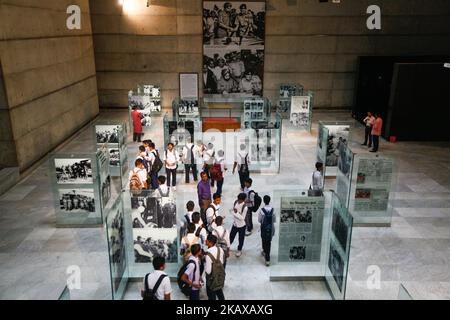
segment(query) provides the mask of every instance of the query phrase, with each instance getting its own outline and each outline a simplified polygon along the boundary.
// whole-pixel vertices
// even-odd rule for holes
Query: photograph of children
[[[165,258],[167,263],[176,263],[178,258],[177,253],[177,228],[171,229],[133,229],[134,254],[136,263],[148,263],[152,262],[154,257],[161,256]]]
[[[327,125],[328,133],[327,149],[326,162],[326,167],[336,167],[338,164],[338,160],[340,155],[339,151],[341,144],[347,144],[348,138],[349,138],[350,126],[346,125]]]
[[[108,175],[104,181],[102,183],[101,190],[102,204],[102,208],[105,208],[107,204],[111,197],[111,177]]]
[[[121,131],[121,126],[113,125],[96,125],[97,144],[105,144],[103,143],[118,144],[119,142],[119,131]]]
[[[328,262],[328,266],[335,280],[340,291],[342,292],[343,283],[344,277],[344,262],[333,241],[331,241],[330,246],[329,258]]]
[[[346,252],[347,246],[348,231],[348,227],[341,215],[338,209],[339,208],[333,208],[332,229],[333,232],[335,236],[342,248],[344,252]]]
[[[59,189],[59,194],[60,210],[69,213],[91,213],[95,212],[94,189]]]
[[[124,214],[122,208],[115,209],[115,213],[112,218],[108,217],[107,226],[108,227],[109,251],[111,263],[111,270],[114,286],[114,290],[117,291],[119,287],[126,265],[125,239],[124,228]]]
[[[55,166],[57,182],[59,184],[93,184],[92,168],[90,159],[55,159]]]
[[[289,253],[289,260],[294,261],[305,260],[306,254],[306,246],[294,246],[290,248]]]
[[[369,189],[356,189],[355,198],[356,199],[370,199],[371,197],[371,190]]]
[[[199,104],[198,100],[181,100],[179,103],[179,111],[178,111],[180,116],[189,116],[193,117],[199,115]]]

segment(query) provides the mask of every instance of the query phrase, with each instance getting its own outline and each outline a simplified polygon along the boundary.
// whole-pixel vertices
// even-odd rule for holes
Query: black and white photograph
[[[294,246],[290,248],[289,253],[289,258],[292,262],[293,261],[305,260],[306,256],[306,246]]]
[[[94,189],[59,189],[59,194],[60,210],[67,213],[91,213],[95,212]]]
[[[265,8],[265,2],[241,1],[237,2],[233,1],[228,2],[222,1],[203,1],[203,80],[204,94],[235,94],[239,96],[262,96],[264,70]]]
[[[122,130],[121,126],[115,125],[96,125],[96,127],[97,144],[119,144],[119,139],[120,131]]]
[[[131,111],[136,106],[137,111],[141,113],[141,120],[142,126],[146,127],[150,127],[152,123],[151,116],[152,112],[161,112],[161,100],[158,96],[157,98],[151,96],[144,93],[143,95],[135,95],[130,97],[129,102],[129,106]],[[148,92],[155,92],[149,89]],[[145,85],[144,87],[144,91],[145,93]],[[161,91],[158,89],[159,93]]]
[[[189,120],[190,121],[169,121],[169,142],[173,143],[176,151],[176,152],[181,155],[183,147],[187,144],[186,143],[190,138],[190,141],[194,141],[194,122]]]
[[[124,214],[122,208],[119,206],[112,215],[112,218],[108,217],[107,227],[108,229],[109,251],[111,263],[111,270],[113,281],[114,286],[114,290],[117,291],[120,285],[126,266],[125,236],[124,225]]]
[[[311,223],[313,222],[311,210],[304,210],[286,209],[281,210],[280,221],[282,223]]]
[[[350,126],[346,125],[327,125],[328,133],[327,149],[326,162],[326,167],[336,167],[338,164],[338,160],[340,155],[339,151],[341,144],[347,144],[349,136]]]
[[[282,84],[284,85],[280,85],[280,98],[285,99],[287,99],[293,96],[299,96],[303,95],[303,87],[298,85],[292,84]]]
[[[143,85],[143,92],[145,96],[148,96],[153,99],[161,99],[161,89],[159,86],[151,85]]]
[[[334,207],[333,210],[332,227],[332,231],[342,248],[345,253],[347,249],[348,227],[341,215],[338,208]]]
[[[144,197],[131,197],[132,213],[132,220],[133,228],[171,228],[176,227],[176,204],[172,199],[168,199],[157,197],[157,191],[155,191],[156,195]]]
[[[282,116],[286,116],[290,114],[291,101],[289,100],[280,100],[276,106],[276,112],[281,114]]]
[[[310,119],[310,96],[291,96],[291,108],[290,123],[296,126],[301,127],[305,127],[309,125]]]
[[[107,204],[111,197],[111,177],[108,175],[104,181],[102,181],[101,190],[102,204],[102,208],[105,208]]]
[[[68,159],[55,159],[55,167],[57,182],[59,184],[92,184],[93,182],[92,166],[91,159],[75,159],[72,158]]]
[[[344,261],[337,249],[333,241],[331,241],[330,246],[330,248],[328,266],[339,289],[342,292],[343,281],[344,277]]]
[[[120,166],[120,150],[117,148],[109,148],[109,165],[112,166],[116,166],[116,167]]]
[[[180,100],[179,103],[179,109],[178,111],[180,116],[183,116],[194,117],[199,115],[199,101],[197,100]]]
[[[171,229],[133,229],[133,242],[135,261],[137,263],[151,263],[156,256],[161,256],[165,258],[167,263],[176,263],[178,258],[177,251],[177,231],[176,227]]]

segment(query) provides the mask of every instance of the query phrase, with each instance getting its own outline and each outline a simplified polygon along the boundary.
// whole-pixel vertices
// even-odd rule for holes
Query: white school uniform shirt
[[[254,205],[254,200],[255,194],[254,190],[249,188],[245,187],[243,192],[247,195],[247,197],[245,201],[246,206],[249,207],[253,207]],[[251,192],[252,191],[254,192]]]
[[[246,222],[245,219],[248,209],[244,202],[240,204],[237,201],[234,207],[237,211],[236,213],[233,209],[233,219],[234,217],[233,225],[238,228],[241,228],[246,226]]]
[[[223,264],[225,260],[225,255],[224,250],[216,246],[214,246],[210,248],[205,251],[208,252],[216,259],[217,258],[218,250],[220,250],[219,257],[221,263]],[[207,275],[211,274],[212,270],[212,261],[210,257],[205,253],[205,271]]]
[[[222,172],[224,173],[226,168],[227,168],[225,162],[225,158],[223,157],[217,157],[216,159],[216,163],[220,164]]]
[[[323,188],[323,182],[322,175],[320,171],[316,170],[313,174],[312,179],[312,189],[315,190],[322,190]]]
[[[213,157],[214,155],[215,157],[215,151],[213,147],[212,149],[210,149],[206,150],[203,154],[203,159],[205,163],[208,163]]]
[[[219,239],[217,240],[221,239],[225,240],[227,246],[229,249],[231,245],[230,243],[229,234],[228,230],[225,229],[223,225],[219,226],[218,226],[213,230],[212,234],[214,235]]]
[[[268,214],[273,209],[271,206],[267,205],[263,207],[265,208],[261,208],[258,213],[258,221],[261,225],[261,228],[264,221],[265,213],[261,210],[264,209]],[[275,224],[276,220],[275,211],[273,211],[272,216],[272,223]],[[272,237],[275,233],[275,226],[273,226],[272,231]]]
[[[195,164],[198,157],[197,156],[199,153],[198,146],[193,144],[194,143],[188,143],[183,147],[182,154],[182,160],[184,164]],[[191,150],[192,148],[193,158],[191,162],[191,159]]]
[[[188,277],[189,281],[193,282],[193,284],[195,284],[199,285],[201,280],[200,273],[199,259],[198,258],[194,256],[190,256],[188,261],[194,261],[194,263],[189,263],[187,268],[186,269],[185,273]],[[198,291],[199,289],[192,287],[192,290],[196,290]],[[194,265],[195,262],[195,267]]]
[[[250,165],[250,157],[247,151],[245,150],[243,151],[239,151],[236,156],[235,161],[238,165],[238,169],[240,169],[240,166],[243,164],[245,164],[245,159],[247,156],[247,165]]]
[[[161,275],[166,275],[166,276],[162,281],[155,294],[158,300],[164,300],[164,296],[167,294],[171,294],[172,290],[171,286],[170,279],[165,272],[158,270],[156,270],[148,276],[148,280],[147,281],[149,289],[152,290]],[[144,289],[145,287],[145,276],[143,281],[144,285]]]
[[[131,181],[131,178],[135,172],[136,173],[139,178],[143,186],[147,180],[147,171],[145,169],[135,168],[134,169],[130,171],[129,176],[129,181]]]
[[[199,234],[200,238],[202,244],[205,244],[207,236],[207,232],[205,228],[202,228],[202,229]],[[199,224],[195,224],[196,228],[195,232],[193,233],[196,234],[198,229],[202,226],[202,222],[197,223]]]
[[[198,244],[199,242],[199,238],[195,236],[195,233],[190,233],[183,237],[181,241],[181,245],[186,249],[190,247],[190,246],[194,244]]]
[[[215,222],[211,223],[214,218],[219,216],[220,216],[220,211],[219,213],[220,205],[217,206],[213,203],[211,203],[211,206],[215,208],[215,210],[209,206],[206,211],[206,216],[208,224],[208,225],[212,227],[212,231],[216,226]],[[215,214],[215,217],[214,216]]]
[[[148,161],[152,164],[150,165],[153,165],[156,158],[156,150],[154,150],[150,152],[147,152]]]
[[[166,163],[165,167],[168,169],[176,169],[177,165],[177,155],[175,149],[171,150],[173,151],[166,150],[164,153],[164,161],[168,162]],[[167,163],[171,163],[170,165],[168,164]]]

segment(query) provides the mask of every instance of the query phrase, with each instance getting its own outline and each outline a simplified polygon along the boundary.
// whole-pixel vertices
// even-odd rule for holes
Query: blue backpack
[[[272,208],[269,213],[264,208],[260,210],[264,213],[264,217],[263,222],[261,226],[261,234],[262,238],[267,239],[271,239],[273,234],[273,213],[274,209]]]

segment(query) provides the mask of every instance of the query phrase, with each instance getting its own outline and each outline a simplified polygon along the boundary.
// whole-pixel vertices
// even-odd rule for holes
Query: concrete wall
[[[317,0],[268,0],[267,5],[266,36],[265,95],[272,99],[278,96],[279,83],[299,82],[316,93],[315,105],[319,107],[348,108],[352,105],[356,64],[358,55],[421,55],[450,53],[450,0],[343,0],[341,4],[321,3]],[[178,95],[178,73],[184,71],[201,72],[202,44],[202,0],[152,0],[151,8],[146,8],[146,0],[126,0],[125,13],[115,0],[93,0],[91,5],[100,105],[106,107],[125,107],[127,103],[127,92],[138,83],[159,83],[163,89],[163,105],[169,106],[173,98]],[[382,31],[370,31],[366,28],[367,6],[377,3],[382,9]]]
[[[8,110],[11,121],[11,133],[15,148],[17,164],[23,171],[71,135],[99,113],[95,65],[89,7],[89,0],[0,0],[0,59],[2,64],[4,81],[7,94]],[[73,4],[80,5],[82,12],[82,30],[70,30],[66,28],[67,7]]]

